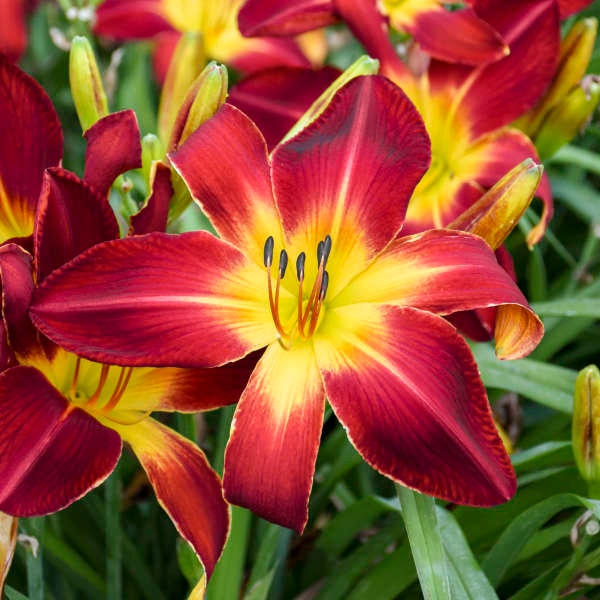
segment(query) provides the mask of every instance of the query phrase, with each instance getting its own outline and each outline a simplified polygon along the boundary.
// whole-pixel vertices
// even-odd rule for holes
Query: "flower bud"
[[[340,89],[347,83],[356,77],[363,75],[372,75],[377,73],[379,69],[379,61],[364,54],[342,73],[315,101],[295,124],[281,141],[280,144],[293,137],[317,119],[329,104],[336,92]]]
[[[535,138],[535,143],[542,161],[549,158],[584,129],[597,106],[600,99],[600,80],[597,76],[589,75],[583,79],[582,83],[574,88],[566,97],[549,112]]]
[[[572,430],[572,442],[575,461],[582,477],[593,487],[598,487],[600,483],[600,372],[595,365],[590,365],[581,370],[576,380],[574,395]]]
[[[515,126],[522,130],[537,143],[536,139],[541,127],[552,117],[550,113],[554,111],[580,82],[584,76],[589,63],[594,46],[598,24],[595,18],[587,18],[575,23],[561,43],[559,62],[556,72],[551,83],[541,100],[527,113],[515,122]]]
[[[166,145],[170,139],[172,130],[180,108],[190,87],[204,66],[206,60],[202,36],[197,33],[186,33],[181,38],[172,56],[163,87],[160,100],[158,114],[158,134],[162,142]]]
[[[225,101],[228,89],[228,76],[226,67],[211,61],[203,70],[190,86],[179,110],[171,132],[168,148],[169,153],[178,148],[197,127],[215,114]]]
[[[147,134],[142,139],[141,145],[142,147],[142,171],[145,183],[148,185],[150,181],[150,175],[153,163],[164,159],[165,153],[164,147],[155,134]]]
[[[529,205],[538,187],[543,170],[542,165],[538,165],[532,159],[526,159],[510,171],[503,177],[474,204],[450,224],[447,228],[469,232],[481,236],[495,250],[502,244],[514,228]]]
[[[100,119],[109,113],[106,95],[93,50],[88,40],[81,36],[76,36],[72,41],[69,60],[69,75],[71,92],[82,130],[85,131]]]

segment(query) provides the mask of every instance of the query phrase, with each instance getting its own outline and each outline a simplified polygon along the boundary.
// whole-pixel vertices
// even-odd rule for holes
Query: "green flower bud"
[[[575,386],[572,429],[572,443],[575,460],[581,475],[589,484],[591,489],[600,489],[600,372],[595,365],[590,365],[581,370],[576,380]]]
[[[585,78],[580,85],[576,87],[558,104],[550,111],[539,130],[535,139],[535,143],[541,159],[545,160],[553,155],[564,145],[570,141],[585,128],[600,100],[600,81],[596,76],[590,75]]]
[[[356,77],[363,75],[370,75],[377,74],[379,69],[379,61],[364,54],[349,67],[320,95],[286,135],[280,143],[282,143],[293,137],[317,119],[329,104],[335,93],[347,83]]]
[[[228,76],[226,67],[211,61],[194,81],[191,85],[182,103],[173,126],[168,147],[169,152],[174,150],[182,144],[197,127],[215,114],[225,101],[228,90]]]
[[[72,41],[69,60],[69,75],[71,92],[82,129],[84,132],[101,118],[109,114],[107,99],[92,47],[87,39],[81,36],[76,36]]]

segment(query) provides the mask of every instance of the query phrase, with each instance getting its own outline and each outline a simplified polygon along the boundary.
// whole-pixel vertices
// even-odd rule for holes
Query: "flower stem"
[[[105,497],[105,524],[106,546],[106,577],[107,581],[106,594],[107,600],[119,600],[122,596],[122,556],[121,533],[121,483],[117,467],[105,483],[104,489]]]
[[[27,518],[25,530],[28,535],[36,539],[38,544],[31,547],[26,556],[27,583],[29,600],[44,600],[43,558],[43,542],[45,523],[44,517]]]
[[[436,514],[435,500],[431,497],[413,491],[396,484],[397,493],[402,509],[403,518],[423,594],[426,600],[445,600],[451,597],[446,559],[444,552],[440,530]]]

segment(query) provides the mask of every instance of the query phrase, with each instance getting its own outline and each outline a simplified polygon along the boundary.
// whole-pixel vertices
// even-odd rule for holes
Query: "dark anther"
[[[323,258],[324,248],[324,243],[323,241],[319,241],[317,248],[317,263],[320,265]]]
[[[296,269],[297,277],[298,281],[303,281],[304,277],[304,273],[306,256],[305,252],[301,252],[298,256],[296,262]]]
[[[329,276],[327,271],[324,271],[321,283],[319,297],[321,301],[323,301],[325,297],[327,291],[329,280]]]
[[[270,236],[265,240],[264,251],[264,266],[268,268],[271,267],[273,260],[274,244],[274,240],[272,236]]]
[[[285,249],[282,249],[280,253],[279,264],[279,275],[282,280],[284,278],[288,263],[288,257],[287,253]]]
[[[327,262],[329,257],[332,245],[332,241],[330,236],[329,234],[324,238],[323,245],[323,258],[324,264],[325,266]]]

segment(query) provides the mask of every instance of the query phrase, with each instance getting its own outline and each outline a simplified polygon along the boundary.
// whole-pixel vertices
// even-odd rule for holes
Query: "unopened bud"
[[[228,76],[226,67],[211,61],[203,70],[191,85],[182,103],[173,126],[168,147],[169,152],[173,151],[178,148],[197,127],[215,114],[225,101],[228,89]]]
[[[304,129],[318,118],[329,104],[337,91],[350,81],[355,78],[362,75],[372,75],[377,74],[379,67],[379,61],[364,54],[342,73],[314,102],[280,142],[280,144],[290,139]]]
[[[526,159],[510,171],[503,177],[474,204],[450,224],[447,228],[473,233],[483,238],[494,250],[499,248],[514,228],[529,205],[538,187],[543,171],[542,165],[538,165],[531,159]]]
[[[548,114],[535,139],[535,143],[541,159],[545,160],[550,157],[582,131],[589,121],[600,100],[600,81],[596,76],[590,75],[585,78],[580,85],[576,87]]]
[[[551,83],[541,100],[527,113],[515,122],[516,126],[522,130],[535,141],[542,126],[551,118],[550,113],[563,102],[575,87],[579,85],[586,72],[593,51],[598,25],[597,19],[591,18],[586,18],[575,23],[561,43],[559,63]]]
[[[582,477],[589,483],[591,487],[598,488],[600,484],[600,372],[595,365],[589,365],[579,372],[575,385],[572,428],[572,442],[575,461]]]
[[[182,36],[172,56],[163,87],[161,95],[158,113],[158,129],[159,137],[165,145],[170,140],[172,130],[180,108],[190,87],[204,66],[206,60],[204,50],[204,43],[200,34],[188,32]]]
[[[152,134],[147,134],[142,139],[142,170],[145,183],[149,185],[152,166],[154,162],[164,159],[165,152],[162,144],[156,135]]]
[[[109,113],[106,95],[93,50],[88,40],[81,36],[76,36],[72,42],[70,53],[69,68],[70,88],[82,130],[85,131],[100,119]]]

